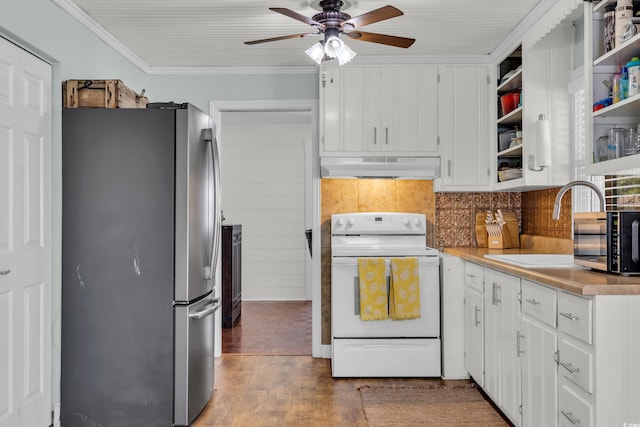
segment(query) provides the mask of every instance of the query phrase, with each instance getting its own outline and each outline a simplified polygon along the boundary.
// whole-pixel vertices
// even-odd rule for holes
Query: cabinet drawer
[[[577,347],[564,340],[560,340],[558,345],[559,355],[559,372],[565,377],[576,384],[589,393],[593,393],[593,369],[592,354]]]
[[[592,343],[592,300],[563,292],[560,292],[558,296],[558,328],[562,331],[572,336],[590,344]]]
[[[477,290],[482,293],[484,290],[483,281],[484,283],[484,267],[478,265],[473,263],[465,262],[464,270],[465,274],[464,279],[466,287],[467,285]]]
[[[556,312],[557,294],[555,290],[535,283],[527,280],[523,280],[521,289],[522,295],[522,309],[523,313],[548,325],[554,328],[556,327]]]
[[[576,427],[574,426],[588,427],[592,427],[593,411],[592,406],[580,397],[567,385],[563,385],[560,390],[559,397],[559,410],[558,408],[559,424],[562,427]]]

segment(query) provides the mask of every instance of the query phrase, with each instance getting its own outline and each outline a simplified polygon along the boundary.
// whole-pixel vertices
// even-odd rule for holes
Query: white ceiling
[[[318,12],[310,6],[311,0],[52,0],[67,10],[75,8],[75,16],[80,15],[87,25],[97,24],[98,31],[105,30],[145,65],[152,68],[171,67],[291,67],[315,65],[303,51],[317,41],[315,37],[300,39],[292,39],[249,46],[244,41],[314,31],[309,25],[267,9],[271,7],[284,7],[309,17]],[[359,0],[345,12],[353,17],[390,4],[403,11],[405,15],[362,27],[364,31],[416,38],[415,44],[407,49],[398,48],[344,38],[348,45],[357,52],[359,61],[369,58],[383,58],[400,61],[417,60],[426,56],[470,56],[490,54],[540,3],[540,8],[547,8],[554,2],[547,0]]]

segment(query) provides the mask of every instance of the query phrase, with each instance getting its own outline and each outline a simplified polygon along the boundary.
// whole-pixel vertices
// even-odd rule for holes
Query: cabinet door
[[[489,84],[487,67],[458,66],[458,67],[441,67],[441,80],[439,98],[439,111],[438,124],[442,156],[442,176],[440,184],[442,190],[469,189],[489,189],[491,173],[489,163],[491,152],[489,142],[489,107],[488,98]]]
[[[482,388],[484,385],[484,306],[483,295],[477,291],[467,287],[464,291],[464,361],[465,369]]]
[[[400,66],[381,68],[381,113],[380,126],[381,150],[386,152],[436,154],[438,150],[437,139],[437,125],[438,113],[437,109],[438,91],[438,68],[434,66]]]
[[[503,411],[516,425],[520,425],[521,379],[520,359],[518,353],[518,329],[520,321],[520,305],[519,301],[520,283],[520,278],[489,269],[485,269],[485,278],[486,290],[485,295],[485,389]]]
[[[336,68],[328,67],[323,71],[322,82],[324,124],[323,149],[324,153],[355,153],[380,150],[379,120],[380,92],[379,88],[380,80],[380,72],[378,67],[348,67]]]
[[[532,427],[543,426],[554,427],[558,425],[557,411],[558,385],[557,367],[555,357],[557,350],[557,333],[541,326],[530,320],[523,318],[521,322],[521,334],[519,346],[522,362],[522,427]]]

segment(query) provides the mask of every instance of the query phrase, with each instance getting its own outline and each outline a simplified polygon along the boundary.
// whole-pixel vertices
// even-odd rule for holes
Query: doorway
[[[319,236],[318,198],[319,170],[317,163],[317,101],[293,101],[212,101],[210,107],[220,146],[222,181],[221,196],[226,224],[242,223],[243,273],[242,285],[243,315],[246,308],[253,311],[246,318],[264,315],[263,310],[255,304],[304,304],[311,309],[311,332],[313,347],[320,347],[319,337],[316,345],[315,317],[320,311],[315,309],[319,302],[319,261],[310,255],[318,241],[308,246],[304,230],[311,230],[311,235]],[[280,314],[288,312],[297,313],[295,306],[280,310]]]

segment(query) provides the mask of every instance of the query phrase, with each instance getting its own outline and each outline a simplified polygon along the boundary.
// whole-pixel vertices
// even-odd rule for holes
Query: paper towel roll
[[[552,162],[551,157],[551,138],[550,123],[546,119],[544,114],[540,114],[539,119],[536,123],[536,162],[538,167],[550,167]]]

